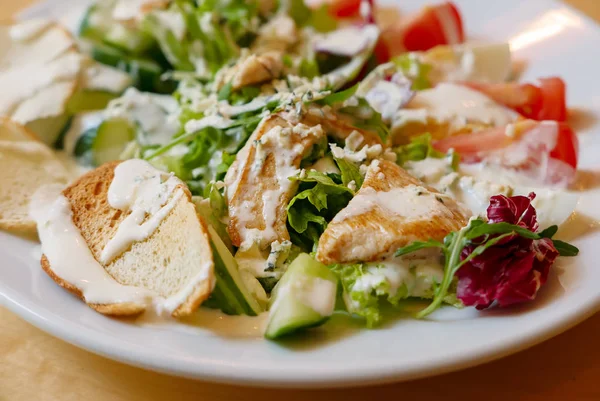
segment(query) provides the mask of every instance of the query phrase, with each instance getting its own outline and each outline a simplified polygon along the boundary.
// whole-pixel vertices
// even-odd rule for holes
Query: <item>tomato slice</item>
[[[329,2],[328,11],[330,15],[336,18],[347,18],[357,16],[360,12],[360,8],[362,0],[333,0]]]
[[[492,84],[473,82],[463,82],[464,85],[481,92],[497,102],[516,111],[525,117],[535,119],[541,108],[542,102],[542,93],[539,87],[529,84],[507,83],[500,83]]]
[[[450,45],[464,42],[464,35],[463,22],[458,8],[451,2],[445,2],[437,5],[424,7],[421,11],[389,27],[382,33],[382,37],[388,47],[390,55],[394,56],[407,51],[425,51],[439,45]]]
[[[545,150],[551,158],[565,163],[576,169],[578,161],[578,140],[576,135],[567,124],[550,121],[538,122],[530,120],[525,120],[512,125],[512,135],[507,135],[507,127],[498,127],[475,133],[451,136],[432,143],[435,149],[444,152],[453,149],[460,154],[463,161],[470,163],[488,159],[492,155],[511,149],[520,142],[525,143],[528,134],[535,132],[534,140],[540,142],[545,139],[549,139],[548,146],[537,147],[531,146],[524,150],[532,152],[530,158],[539,158],[539,154],[532,153]]]
[[[557,77],[541,78],[540,81],[540,88],[542,99],[543,99],[541,107],[536,117],[537,120],[545,120],[566,121],[567,117],[566,102],[566,86],[563,80]]]
[[[576,169],[578,162],[579,144],[577,136],[571,128],[566,123],[561,123],[559,126],[559,133],[557,139],[556,147],[551,151],[550,156],[555,159],[563,161]]]
[[[539,87],[531,84],[505,83],[500,83],[492,84],[469,82],[463,82],[463,84],[471,88],[479,91],[485,94],[497,102],[515,110],[525,117],[540,121],[545,120],[562,121],[566,121],[567,115],[565,95],[566,87],[563,80],[557,77],[541,78]]]

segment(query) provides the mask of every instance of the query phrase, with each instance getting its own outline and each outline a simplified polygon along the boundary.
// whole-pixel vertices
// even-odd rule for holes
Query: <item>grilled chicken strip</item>
[[[459,205],[452,199],[427,186],[393,162],[382,160],[375,160],[368,168],[365,180],[361,188],[347,206],[330,223],[320,239],[316,258],[326,264],[366,262],[379,260],[397,249],[417,240],[442,239],[450,232],[458,230],[467,224],[467,217]]]
[[[250,245],[257,242],[263,249],[276,240],[290,240],[286,225],[287,216],[286,207],[296,190],[297,183],[288,179],[298,173],[301,161],[311,150],[313,145],[326,135],[320,125],[309,126],[302,123],[294,124],[279,115],[272,115],[265,118],[259,125],[237,157],[227,173],[225,180],[227,191],[230,218],[228,229],[233,244],[237,246]]]

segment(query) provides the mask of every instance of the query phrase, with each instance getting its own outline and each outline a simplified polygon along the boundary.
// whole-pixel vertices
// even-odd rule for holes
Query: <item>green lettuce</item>
[[[431,82],[428,76],[433,66],[422,62],[414,54],[406,53],[396,57],[392,60],[397,67],[401,69],[404,74],[412,81],[412,90],[422,90],[431,88],[432,86]]]
[[[207,127],[195,132],[185,133],[175,138],[168,144],[162,147],[144,152],[144,158],[156,165],[162,165],[168,170],[174,172],[178,177],[186,182],[194,195],[202,195],[210,182],[222,180],[234,160],[236,155],[246,142],[261,120],[260,116],[252,116],[232,121],[228,128],[220,129],[213,127]],[[187,152],[182,155],[174,155],[168,151],[178,145],[188,146]]]
[[[410,143],[406,145],[399,146],[393,149],[397,156],[397,163],[401,166],[410,161],[420,161],[429,158],[448,158],[451,167],[453,171],[457,171],[460,160],[459,154],[451,150],[446,154],[438,151],[433,148],[431,134],[426,133],[412,139]]]
[[[339,276],[343,289],[343,295],[346,311],[363,319],[368,328],[373,328],[381,324],[384,319],[384,315],[382,311],[391,306],[397,308],[402,306],[404,301],[411,298],[420,299],[432,299],[443,277],[436,277],[426,270],[421,271],[417,266],[411,266],[408,270],[403,282],[393,286],[384,270],[392,268],[378,263],[358,263],[356,264],[337,264],[329,267]],[[444,296],[443,302],[459,307],[462,305],[456,298],[455,282]]]
[[[288,216],[288,224],[292,242],[303,249],[308,250],[315,249],[319,238],[335,215],[347,205],[354,195],[354,190],[349,187],[350,182],[354,181],[356,190],[361,187],[363,179],[356,166],[339,159],[335,159],[341,174],[326,174],[314,170],[306,171],[289,179],[300,182],[298,193],[292,198],[287,208]]]

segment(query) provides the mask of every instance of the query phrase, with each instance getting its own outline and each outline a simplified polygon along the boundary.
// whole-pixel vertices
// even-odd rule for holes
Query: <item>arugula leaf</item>
[[[559,240],[552,240],[554,246],[561,256],[568,256],[566,257],[577,256],[579,253],[579,249],[576,247],[563,241]]]
[[[539,233],[539,236],[542,238],[547,238],[551,239],[556,233],[558,231],[558,227],[557,225],[553,225],[548,227]]]
[[[504,222],[495,223],[479,224],[475,226],[471,226],[469,231],[465,235],[466,240],[472,240],[486,235],[510,233],[517,234],[523,237],[536,240],[541,238],[539,234],[535,233],[524,227]]]
[[[448,291],[454,279],[456,272],[463,266],[474,258],[483,254],[486,250],[507,238],[516,235],[534,240],[538,240],[548,235],[553,235],[556,231],[555,225],[539,233],[533,232],[523,227],[505,222],[493,223],[488,223],[480,219],[472,219],[467,226],[458,231],[448,234],[444,239],[443,244],[437,241],[431,240],[424,242],[416,242],[399,249],[394,256],[402,256],[426,248],[441,248],[444,254],[444,275],[442,281],[436,290],[433,300],[428,307],[417,313],[416,318],[423,318],[437,309],[448,295]],[[559,240],[553,240],[554,245],[561,256],[574,256],[578,254],[578,248]],[[461,260],[461,255],[464,248],[482,237],[481,241],[467,257]],[[498,235],[493,237],[489,235]]]
[[[338,103],[342,103],[352,97],[356,92],[358,88],[358,84],[356,84],[351,87],[347,89],[333,93],[318,101],[319,104],[332,106]]]
[[[232,81],[229,81],[220,89],[217,95],[217,99],[220,101],[227,100],[230,98],[232,91]]]
[[[422,249],[431,248],[443,248],[444,244],[438,241],[432,240],[431,239],[427,241],[416,241],[404,247],[400,248],[395,252],[394,257],[399,257],[411,253],[415,252]]]

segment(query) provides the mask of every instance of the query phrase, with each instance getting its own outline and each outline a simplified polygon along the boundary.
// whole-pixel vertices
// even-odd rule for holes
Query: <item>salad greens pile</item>
[[[441,153],[433,148],[431,135],[424,133],[401,146],[391,147],[390,120],[416,93],[432,86],[429,76],[432,67],[411,54],[402,55],[384,64],[378,63],[374,54],[380,30],[369,21],[344,27],[323,7],[311,11],[302,0],[259,1],[245,0],[165,0],[147,9],[126,9],[120,0],[99,1],[89,8],[78,32],[96,60],[130,74],[135,85],[100,112],[100,123],[77,133],[73,153],[79,163],[90,168],[115,159],[142,158],[161,169],[174,173],[188,185],[199,213],[209,225],[218,282],[211,297],[204,305],[231,314],[257,315],[269,307],[271,314],[267,337],[272,338],[321,323],[335,310],[362,318],[369,328],[381,323],[385,306],[401,307],[403,300],[414,298],[431,300],[431,305],[416,315],[424,318],[442,304],[488,306],[493,302],[508,304],[522,301],[509,290],[521,286],[532,300],[532,279],[542,284],[556,255],[576,255],[576,248],[552,238],[554,227],[538,233],[533,206],[518,197],[493,199],[487,218],[473,218],[465,228],[448,234],[443,240],[416,241],[378,260],[325,266],[314,258],[321,237],[335,216],[351,202],[363,185],[367,168],[373,159],[394,159],[400,167],[409,163],[444,158],[455,172],[461,159],[456,152]],[[321,125],[326,134],[302,155],[301,167],[286,179],[292,183],[293,193],[285,205],[289,240],[272,242],[270,249],[236,247],[230,238],[226,175],[253,143],[252,135],[265,118],[275,113],[297,125],[306,121]],[[513,283],[486,281],[488,288],[473,288],[474,278],[486,268],[493,277],[495,266],[510,272],[514,261],[501,259],[508,254],[522,256],[516,264],[525,270]],[[308,298],[334,300],[328,310],[307,302]],[[525,223],[521,220],[520,207],[534,216]],[[498,209],[513,211],[500,218],[493,217]],[[252,263],[259,268],[246,269]]]

